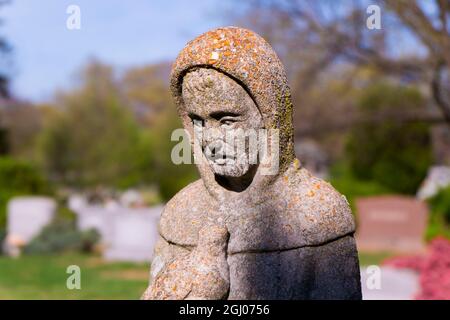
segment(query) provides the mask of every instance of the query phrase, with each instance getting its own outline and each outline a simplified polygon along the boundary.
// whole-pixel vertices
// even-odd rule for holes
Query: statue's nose
[[[208,143],[206,146],[205,151],[208,157],[214,158],[217,156],[215,155],[220,155],[222,154],[223,146],[223,142],[221,141],[215,141]]]

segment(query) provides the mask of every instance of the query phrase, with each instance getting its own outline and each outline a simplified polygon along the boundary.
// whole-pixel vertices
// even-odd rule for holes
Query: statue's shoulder
[[[164,239],[170,243],[175,243],[182,246],[194,246],[197,241],[197,235],[199,230],[209,211],[205,199],[209,196],[201,178],[183,188],[171,199],[167,203],[161,215],[159,226],[159,233]]]
[[[346,197],[338,192],[331,184],[319,178],[312,175],[308,170],[301,168],[288,177],[288,182],[290,179],[289,198],[287,205],[289,217],[293,217],[294,223],[301,226],[302,236],[307,244],[320,244],[354,232],[355,228],[354,217]]]

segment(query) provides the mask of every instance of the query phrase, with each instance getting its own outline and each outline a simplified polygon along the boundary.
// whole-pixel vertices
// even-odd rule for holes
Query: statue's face
[[[257,131],[264,127],[262,116],[253,100],[241,85],[229,77],[213,69],[200,68],[186,74],[183,80],[182,89],[182,97],[188,114],[197,132],[201,129],[202,135],[197,135],[202,147],[202,151],[206,158],[213,172],[217,175],[227,177],[240,177],[246,174],[253,165],[249,159],[249,151],[248,138],[245,138],[245,148],[239,147],[239,143],[229,137],[242,137],[242,133],[248,132],[249,128]]]

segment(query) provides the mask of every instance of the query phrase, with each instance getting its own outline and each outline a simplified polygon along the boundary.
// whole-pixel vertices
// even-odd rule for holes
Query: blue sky
[[[13,79],[12,88],[15,95],[25,99],[42,102],[51,99],[55,90],[69,87],[73,82],[73,78],[76,72],[89,58],[94,57],[121,68],[174,59],[185,43],[197,35],[212,28],[226,24],[222,14],[224,7],[217,1],[200,0],[188,1],[168,0],[164,1],[148,0],[135,0],[131,1],[111,0],[14,0],[0,10],[0,16],[4,21],[2,32],[13,47]],[[81,30],[67,30],[66,21],[69,16],[66,12],[68,5],[78,5],[81,10]]]

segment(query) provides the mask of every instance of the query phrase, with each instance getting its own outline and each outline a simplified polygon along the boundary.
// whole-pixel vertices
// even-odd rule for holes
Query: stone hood
[[[187,44],[179,54],[172,68],[171,79],[171,90],[184,126],[192,135],[193,131],[192,124],[185,110],[181,92],[183,76],[191,69],[197,67],[213,68],[227,75],[235,80],[245,89],[255,102],[262,115],[266,129],[279,129],[279,170],[281,174],[295,158],[294,152],[291,97],[284,68],[272,47],[261,37],[250,30],[234,27],[226,27],[212,30],[201,35]],[[203,180],[208,184],[209,179],[206,170],[199,167]],[[265,177],[263,184],[269,183],[269,177]]]

